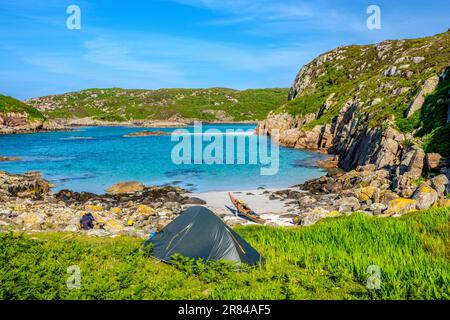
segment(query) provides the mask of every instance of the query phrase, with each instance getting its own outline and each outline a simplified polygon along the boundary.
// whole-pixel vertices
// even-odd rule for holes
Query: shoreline
[[[242,200],[265,221],[267,226],[276,226],[291,227],[295,226],[292,219],[299,216],[293,212],[297,211],[294,203],[281,198],[273,198],[272,193],[281,192],[287,190],[298,192],[304,191],[297,187],[289,187],[287,188],[277,188],[231,191],[234,196]],[[193,197],[201,199],[207,202],[203,205],[218,215],[221,216],[225,223],[233,225],[239,224],[242,225],[250,225],[255,224],[241,216],[237,217],[235,208],[231,202],[227,191],[208,191],[210,192],[193,193],[189,194]]]
[[[97,120],[90,118],[80,118],[78,119],[53,119],[47,122],[39,123],[32,123],[23,126],[9,127],[0,127],[0,135],[31,134],[35,133],[69,131],[71,131],[79,127],[118,127],[141,128],[184,128],[192,125],[197,121],[203,124],[222,125],[236,125],[240,124],[245,125],[253,125],[257,126],[258,121],[207,121],[196,119],[188,119],[172,121],[168,120],[133,120],[122,122],[116,122]]]

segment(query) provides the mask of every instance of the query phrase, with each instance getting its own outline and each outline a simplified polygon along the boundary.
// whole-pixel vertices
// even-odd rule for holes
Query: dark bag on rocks
[[[80,226],[82,230],[89,230],[94,228],[94,222],[95,220],[91,213],[90,213],[83,215],[83,216],[80,220]]]

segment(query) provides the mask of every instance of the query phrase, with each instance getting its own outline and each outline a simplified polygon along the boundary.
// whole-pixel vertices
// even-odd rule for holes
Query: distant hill
[[[90,117],[95,119],[109,121],[150,120],[171,120],[194,119],[209,121],[254,121],[263,119],[273,110],[287,102],[289,89],[285,88],[238,90],[223,88],[199,89],[168,89],[150,90],[112,88],[108,89],[89,89],[81,91],[30,99],[25,102],[41,111],[48,119],[69,119]]]

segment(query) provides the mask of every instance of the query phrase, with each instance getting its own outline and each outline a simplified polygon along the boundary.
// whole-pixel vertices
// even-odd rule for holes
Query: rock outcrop
[[[44,131],[52,131],[69,130],[69,128],[63,124],[53,121],[46,121],[39,119],[30,119],[29,115],[25,112],[9,112],[11,113],[1,114],[0,112],[0,134],[11,134],[30,133]]]
[[[407,118],[411,117],[414,113],[421,109],[425,101],[425,96],[433,92],[436,88],[439,82],[439,77],[437,76],[433,76],[425,81],[425,82],[421,89],[417,95],[411,103],[406,111],[406,114],[405,114]]]
[[[290,91],[288,103],[272,113],[258,125],[257,134],[273,136],[283,146],[321,151],[339,156],[339,166],[348,171],[364,165],[373,164],[377,170],[384,169],[389,170],[390,188],[402,196],[410,199],[417,187],[415,183],[426,171],[450,173],[447,163],[442,163],[439,155],[427,154],[422,149],[420,138],[413,136],[420,128],[413,131],[403,130],[405,123],[411,125],[410,119],[420,117],[428,121],[437,121],[432,117],[423,117],[423,107],[428,97],[439,88],[447,86],[450,55],[450,31],[433,37],[414,40],[415,46],[410,40],[386,41],[376,45],[340,47],[320,56],[303,67],[298,74]],[[428,103],[445,103],[443,99],[436,99]],[[433,124],[424,123],[429,128],[433,128]]]

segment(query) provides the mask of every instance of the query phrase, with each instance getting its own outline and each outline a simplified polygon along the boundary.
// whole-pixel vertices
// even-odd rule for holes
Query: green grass
[[[11,112],[18,112],[22,113],[24,112],[28,114],[31,121],[36,120],[45,120],[45,118],[41,112],[34,108],[18,100],[8,96],[0,95],[0,115]]]
[[[266,265],[237,272],[231,271],[229,265],[216,263],[209,267],[178,258],[175,267],[165,264],[148,257],[148,250],[141,250],[142,241],[131,238],[88,238],[79,235],[64,241],[65,234],[0,235],[0,299],[7,299],[450,299],[450,249],[449,242],[450,222],[448,209],[434,209],[429,211],[411,214],[400,218],[376,218],[358,214],[348,217],[324,220],[313,226],[293,229],[273,228],[258,226],[236,228],[238,232],[267,259]],[[78,265],[81,270],[81,290],[70,290],[66,288],[67,266]],[[381,290],[366,289],[367,270],[370,265],[377,265],[381,270]]]
[[[103,120],[118,121],[140,119],[165,120],[175,116],[191,119],[199,119],[208,121],[221,120],[213,113],[218,111],[228,118],[235,121],[252,121],[264,119],[270,111],[287,102],[288,89],[253,89],[240,91],[226,88],[196,89],[176,89],[138,90],[115,88],[108,89],[90,89],[77,92],[39,98],[29,101],[33,106],[37,107],[45,102],[51,101],[53,107],[45,113],[50,118],[69,118],[92,117]]]

